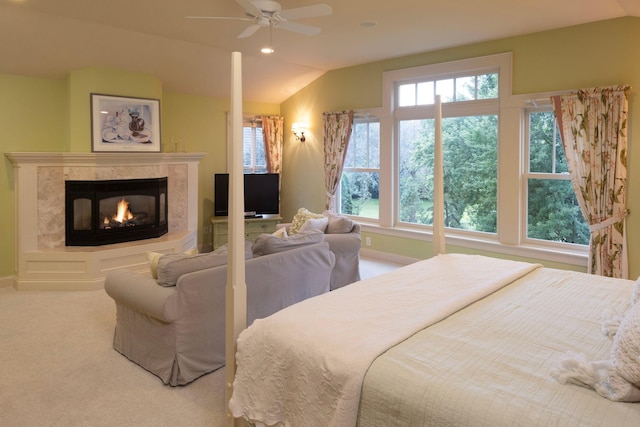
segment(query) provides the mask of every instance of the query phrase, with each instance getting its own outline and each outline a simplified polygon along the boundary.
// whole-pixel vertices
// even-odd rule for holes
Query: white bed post
[[[433,255],[444,254],[445,250],[444,215],[444,187],[443,183],[444,179],[443,162],[442,125],[442,107],[440,95],[436,95],[434,107],[435,109],[435,123],[434,130],[435,134],[434,147],[434,189],[433,212]]]
[[[246,293],[244,247],[244,201],[242,145],[242,85],[241,52],[233,52],[231,64],[231,135],[228,148],[230,152],[229,179],[229,205],[228,230],[229,234],[228,243],[229,250],[227,270],[227,278],[225,294],[225,330],[226,386],[225,395],[227,420],[226,427],[232,427],[236,424],[227,406],[232,395],[236,368],[235,360],[236,344],[237,338],[241,331],[246,328]]]

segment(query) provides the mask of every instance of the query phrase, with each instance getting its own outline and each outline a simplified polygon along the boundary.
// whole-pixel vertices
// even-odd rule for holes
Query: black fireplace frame
[[[141,240],[159,237],[168,232],[168,192],[167,177],[157,178],[111,180],[65,181],[65,246],[96,246]],[[134,194],[139,195],[147,195],[155,197],[155,203],[156,217],[154,223],[137,226],[112,229],[100,229],[99,224],[99,203],[102,199],[121,196],[125,194]],[[74,201],[80,198],[91,200],[91,225],[89,229],[76,230],[73,226],[74,222]],[[161,198],[163,194],[163,206],[161,206]]]

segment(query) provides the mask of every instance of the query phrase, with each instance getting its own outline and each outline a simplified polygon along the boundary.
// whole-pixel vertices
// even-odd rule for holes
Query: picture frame
[[[160,99],[153,99],[119,96],[91,93],[91,102],[92,152],[161,152],[160,113]]]

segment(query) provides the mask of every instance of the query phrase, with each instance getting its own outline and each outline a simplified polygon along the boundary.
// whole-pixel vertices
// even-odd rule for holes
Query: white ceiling
[[[315,36],[305,36],[277,29],[273,31],[274,54],[266,57],[258,50],[269,41],[269,29],[262,29],[250,38],[236,39],[249,23],[235,20],[193,20],[184,18],[192,15],[244,17],[244,10],[233,0],[0,0],[0,73],[50,78],[64,78],[71,70],[97,66],[144,72],[159,77],[166,91],[227,98],[229,93],[231,51],[243,52],[243,91],[245,99],[260,102],[280,103],[328,70],[421,52],[625,16],[640,16],[640,0],[322,0],[280,0],[283,10],[325,2],[333,8],[332,16],[304,19],[296,22],[322,27],[322,32]],[[377,22],[376,26],[360,26],[363,21]]]

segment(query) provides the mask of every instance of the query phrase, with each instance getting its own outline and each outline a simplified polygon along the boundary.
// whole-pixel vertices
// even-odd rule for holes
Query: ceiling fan
[[[313,26],[292,22],[297,19],[322,16],[331,15],[333,11],[331,7],[325,4],[319,4],[290,9],[286,10],[282,10],[280,3],[272,0],[234,0],[245,9],[246,17],[228,17],[206,16],[189,16],[186,18],[201,19],[214,19],[235,20],[252,21],[253,23],[237,36],[240,38],[248,38],[261,28],[268,26],[306,35],[317,35],[322,29]]]

